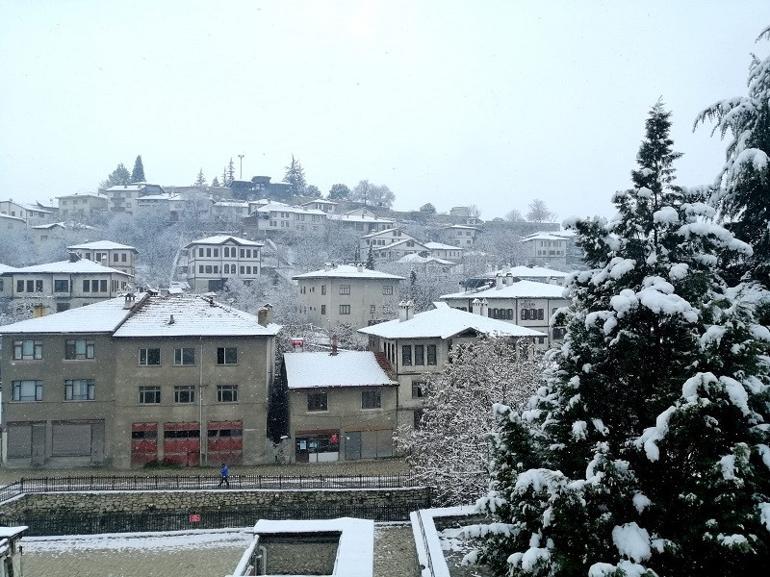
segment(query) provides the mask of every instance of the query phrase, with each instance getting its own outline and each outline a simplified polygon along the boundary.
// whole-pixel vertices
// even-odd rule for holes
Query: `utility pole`
[[[243,154],[239,154],[237,155],[239,158],[240,163],[239,172],[239,180],[243,180],[242,173],[242,165],[243,159],[245,155]]]

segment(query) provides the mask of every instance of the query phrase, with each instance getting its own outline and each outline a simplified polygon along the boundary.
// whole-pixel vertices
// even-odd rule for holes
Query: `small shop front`
[[[317,430],[315,431],[298,431],[295,435],[295,460],[299,463],[308,463],[331,462],[338,461],[340,453],[340,435],[339,430]]]

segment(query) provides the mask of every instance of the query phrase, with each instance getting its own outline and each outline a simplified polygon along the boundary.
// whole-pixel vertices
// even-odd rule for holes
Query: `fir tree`
[[[770,288],[770,73],[770,55],[761,61],[754,55],[749,67],[747,96],[720,101],[701,112],[695,121],[695,126],[711,120],[715,123],[712,133],[718,130],[723,138],[728,132],[733,138],[726,151],[726,163],[718,175],[712,200],[720,209],[726,222],[725,226],[740,239],[752,245],[754,252],[753,256],[744,260],[734,272],[736,277],[746,273]],[[770,26],[760,34],[756,41],[770,40]]]
[[[211,184],[212,187],[219,187],[220,185],[218,178],[215,176],[212,181]]]
[[[562,348],[553,352],[546,383],[523,410],[497,406],[499,433],[494,436],[490,492],[479,504],[500,523],[473,528],[470,533],[481,537],[483,546],[469,557],[490,564],[497,574],[578,577],[665,576],[694,577],[757,573],[770,562],[770,418],[768,362],[761,352],[770,332],[756,323],[754,307],[768,295],[753,284],[731,288],[722,279],[719,263],[751,255],[750,247],[713,222],[714,212],[700,193],[675,187],[673,162],[679,155],[672,150],[669,115],[659,102],[651,111],[633,175],[634,188],[614,195],[618,214],[612,221],[590,220],[573,223],[591,270],[576,275],[568,288],[573,303],[564,314],[568,332]]]
[[[207,182],[201,167],[194,183],[195,186],[200,187],[205,187],[207,183]]]
[[[131,175],[130,179],[131,183],[145,182],[145,176],[143,164],[141,156],[142,155],[138,155],[135,160],[134,166]]]
[[[375,264],[373,250],[371,245],[370,244],[368,251],[366,264],[366,268],[370,270],[374,270],[375,268]]]
[[[285,175],[282,181],[290,185],[290,191],[292,196],[298,196],[303,194],[306,187],[306,182],[303,168],[300,161],[292,155],[290,164],[285,169]]]
[[[360,245],[356,244],[354,251],[353,264],[357,265],[361,263],[361,256]]]
[[[113,172],[108,175],[107,179],[100,184],[100,189],[106,189],[114,186],[131,184],[131,174],[125,166],[121,162]]]
[[[233,159],[231,157],[228,164],[226,171],[226,178],[225,182],[228,187],[233,183],[235,171]]]
[[[304,191],[304,196],[311,198],[320,198],[322,195],[320,190],[317,186],[313,185],[308,185]]]

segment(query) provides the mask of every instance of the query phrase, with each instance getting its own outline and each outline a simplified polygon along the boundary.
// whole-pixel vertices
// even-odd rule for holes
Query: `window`
[[[220,257],[219,256],[219,250],[218,248],[214,248],[213,251],[213,256],[216,258]]]
[[[83,288],[84,289],[82,289],[84,293],[89,292],[91,292],[91,281],[89,280],[83,280],[83,285],[82,283]]]
[[[204,255],[204,250],[203,248],[199,248],[198,251],[198,255],[199,257],[203,257]]]
[[[351,306],[349,305],[339,305],[339,314],[342,315],[350,315],[351,313]]]
[[[211,274],[212,272],[212,266],[210,265],[206,265],[205,268],[205,273],[207,274]]]
[[[544,320],[544,309],[537,309],[537,319],[540,320]]]
[[[43,388],[42,381],[36,380],[21,380],[17,381],[12,381],[12,400],[21,402],[38,401],[42,401],[42,390]]]
[[[421,398],[426,396],[427,391],[425,382],[416,381],[412,383],[412,398]]]
[[[206,257],[211,257],[211,250],[212,249],[208,248],[206,250]]]
[[[325,411],[328,409],[327,400],[327,392],[315,392],[307,394],[307,411]]]
[[[69,292],[69,280],[54,280],[54,292]]]
[[[69,401],[76,400],[81,401],[90,400],[94,400],[95,381],[90,379],[78,379],[74,380],[65,380],[65,400]]]
[[[412,366],[412,349],[411,345],[402,345],[402,366]]]
[[[160,366],[161,362],[161,357],[160,348],[139,348],[139,365],[144,366]]]
[[[339,294],[342,295],[350,295],[350,285],[340,285],[339,288]]]
[[[424,365],[424,345],[414,345],[414,365]]]
[[[114,262],[118,262],[119,260],[119,254],[117,253],[113,253],[113,260]]]
[[[362,391],[362,409],[374,409],[381,408],[381,391],[377,390],[372,390],[370,391]]]
[[[19,292],[24,292],[24,281],[22,280],[17,280],[16,287],[16,291]]]
[[[122,253],[121,256],[121,262],[127,262],[127,257],[126,253]]]
[[[217,350],[217,364],[222,365],[237,364],[237,347],[218,347]]]
[[[322,315],[326,315],[326,305],[324,304],[321,305],[320,314]]]
[[[529,320],[529,310],[527,309],[522,309],[521,312],[521,320]]]
[[[376,305],[370,305],[370,316],[373,318],[376,314]]]
[[[94,343],[95,342],[83,339],[69,339],[65,341],[65,360],[77,360],[94,359]]]
[[[204,267],[203,265],[199,265],[199,271],[198,269],[199,274],[203,274],[204,272]]]
[[[383,295],[392,295],[393,293],[393,286],[391,285],[385,285],[387,286],[383,286]]]
[[[30,280],[27,280],[26,283],[26,292],[33,292],[34,290],[34,281]]]
[[[195,385],[179,385],[174,387],[174,402],[180,404],[187,404],[195,402]]]
[[[35,292],[43,292],[43,281],[41,280],[35,280]]]
[[[566,332],[566,328],[562,327],[554,327],[552,330],[552,338],[555,339],[561,339],[565,336]]]
[[[326,295],[326,285],[321,285],[321,295]]]
[[[159,386],[139,386],[139,404],[159,404],[161,401],[161,391]]]
[[[233,403],[238,402],[238,385],[217,385],[217,401],[224,403]]]
[[[427,364],[434,366],[437,364],[436,353],[436,345],[427,345]]]
[[[195,349],[191,347],[186,347],[184,348],[175,348],[174,353],[174,365],[181,366],[190,366],[195,364]]]
[[[42,359],[42,341],[26,340],[21,341],[14,341],[14,352],[13,356],[14,360],[38,360]]]

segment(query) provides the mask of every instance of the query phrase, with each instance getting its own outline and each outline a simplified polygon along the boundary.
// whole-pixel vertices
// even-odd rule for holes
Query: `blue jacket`
[[[225,477],[229,476],[229,470],[227,466],[228,465],[223,465],[220,470],[220,473],[222,477]]]

